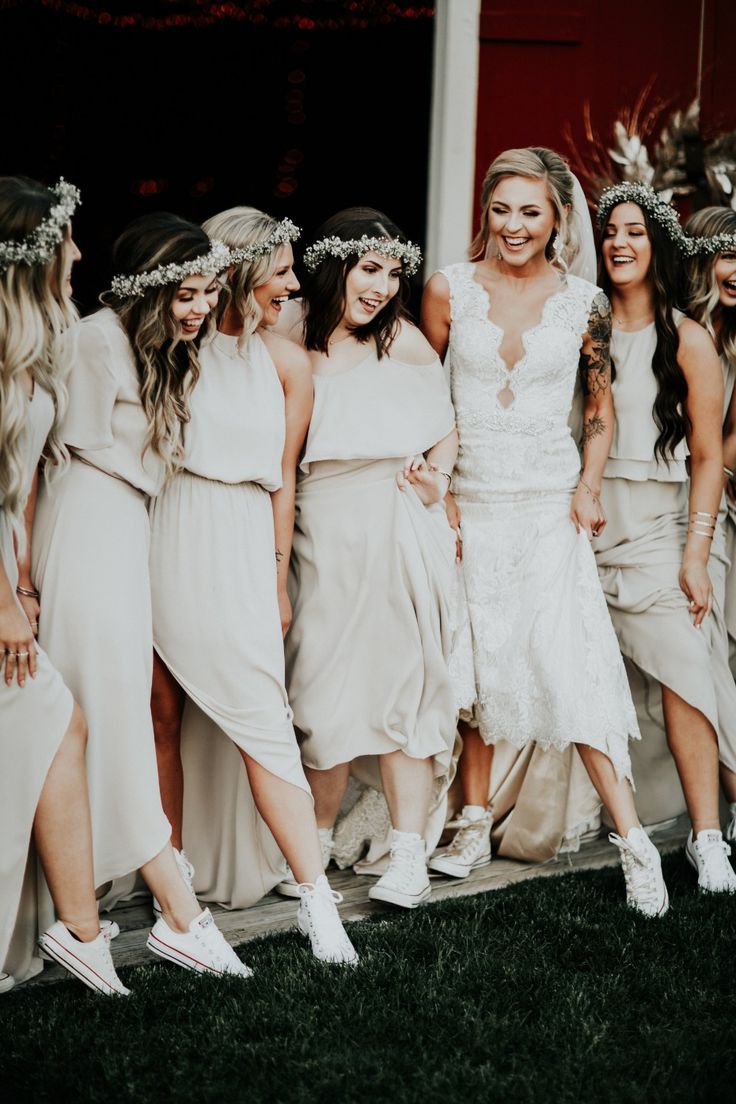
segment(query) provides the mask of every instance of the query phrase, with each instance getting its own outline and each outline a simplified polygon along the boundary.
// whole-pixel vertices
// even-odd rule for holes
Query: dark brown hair
[[[345,309],[345,283],[347,275],[360,261],[362,255],[356,252],[345,260],[327,255],[315,272],[307,275],[304,282],[305,323],[305,344],[307,349],[327,353],[329,338],[341,320]],[[407,243],[407,238],[397,226],[380,211],[366,207],[354,207],[341,211],[329,219],[315,232],[314,241],[329,237],[337,237],[346,241],[359,239],[363,236],[396,239]],[[368,323],[353,330],[354,337],[361,343],[374,339],[379,359],[386,354],[399,329],[401,320],[409,317],[407,306],[410,290],[409,279],[403,268],[398,292]]]

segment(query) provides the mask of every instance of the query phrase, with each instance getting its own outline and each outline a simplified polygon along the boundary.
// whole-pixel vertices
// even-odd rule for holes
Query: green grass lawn
[[[527,882],[507,890],[454,900],[353,925],[349,930],[363,960],[357,969],[320,967],[297,934],[278,934],[248,944],[242,953],[258,973],[249,981],[202,979],[163,964],[120,971],[134,995],[126,1000],[104,1000],[73,982],[23,989],[0,999],[0,1083],[4,1101],[216,1101],[433,1102],[546,1101],[555,1102],[733,1102],[736,1098],[736,899],[698,896],[694,877],[678,854],[664,861],[673,906],[664,921],[647,921],[626,910],[620,871],[585,872]]]

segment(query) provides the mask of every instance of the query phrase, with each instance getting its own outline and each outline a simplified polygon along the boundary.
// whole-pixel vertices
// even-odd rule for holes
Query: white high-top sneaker
[[[694,839],[692,831],[689,835],[686,844],[686,857],[698,874],[698,889],[709,892],[736,892],[736,875],[729,861],[729,856],[731,851],[730,844],[725,842],[719,830],[702,830]]]
[[[177,866],[184,881],[192,896],[196,897],[193,886],[194,868],[183,849],[180,851],[172,847]],[[155,917],[160,919],[162,911],[157,899],[154,895],[152,898],[152,906]]]
[[[490,863],[492,858],[490,836],[492,824],[492,816],[489,810],[479,806],[465,806],[458,821],[458,830],[449,845],[434,852],[428,863],[430,869],[450,876],[461,878],[468,877],[472,870]]]
[[[286,874],[280,883],[274,887],[275,892],[287,897],[300,898],[299,885],[291,869],[287,864]],[[322,859],[323,869],[326,870],[330,861],[332,849],[334,828],[319,828],[318,833]]]
[[[336,906],[343,900],[341,893],[332,890],[325,875],[320,875],[314,884],[302,883],[297,887],[301,901],[297,917],[297,925],[300,932],[309,938],[314,956],[321,961],[339,964],[355,965],[359,962],[358,956],[344,928]]]
[[[369,898],[384,901],[405,908],[415,908],[430,896],[430,884],[427,870],[426,845],[423,837],[416,833],[404,833],[393,828],[389,867],[386,872],[369,891]]]
[[[609,834],[609,840],[619,849],[621,862],[625,878],[627,905],[649,917],[661,917],[667,912],[669,905],[667,889],[663,879],[659,852],[641,827],[636,827],[631,829],[625,839],[614,833]]]

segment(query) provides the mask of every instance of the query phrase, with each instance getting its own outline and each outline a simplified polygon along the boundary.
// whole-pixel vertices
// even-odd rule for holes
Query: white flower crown
[[[736,233],[722,233],[710,236],[694,236],[685,235],[683,251],[690,257],[701,255],[713,255],[719,253],[736,251]]]
[[[57,247],[63,238],[66,230],[77,207],[81,202],[79,189],[62,178],[49,190],[59,201],[52,206],[49,212],[36,229],[21,240],[7,240],[0,243],[0,271],[5,271],[11,264],[21,263],[29,265],[46,264],[51,260]]]
[[[232,264],[230,251],[224,243],[213,239],[209,253],[186,262],[161,265],[153,269],[139,274],[114,276],[110,290],[118,299],[142,297],[148,289],[162,286],[172,283],[180,283],[191,275],[217,275]]]
[[[402,260],[406,275],[412,276],[418,271],[422,257],[421,249],[410,241],[405,242],[384,237],[371,237],[364,235],[359,239],[347,240],[334,236],[319,240],[306,250],[304,256],[304,264],[309,272],[314,272],[328,256],[343,260],[355,254],[362,256],[369,252],[374,252],[384,257]]]
[[[237,265],[251,262],[259,257],[269,254],[278,246],[294,241],[299,238],[301,231],[289,218],[284,218],[264,241],[250,245],[230,249],[230,264]]]

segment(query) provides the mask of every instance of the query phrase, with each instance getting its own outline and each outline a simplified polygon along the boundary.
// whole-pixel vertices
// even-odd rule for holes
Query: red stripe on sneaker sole
[[[103,992],[107,995],[120,994],[107,981],[85,962],[52,936],[45,935],[39,942],[44,950],[61,965],[67,968],[81,980],[94,990]],[[59,951],[49,945],[52,941],[57,944],[65,955],[69,955],[78,962],[102,984],[98,985],[79,971],[79,969],[65,959]]]
[[[181,951],[177,948],[170,946],[151,932],[147,941],[147,945],[151,951],[196,972],[209,972],[223,977],[223,972],[198,960],[193,956]],[[165,951],[160,949],[152,944],[159,944]],[[188,965],[190,963],[197,965]]]

